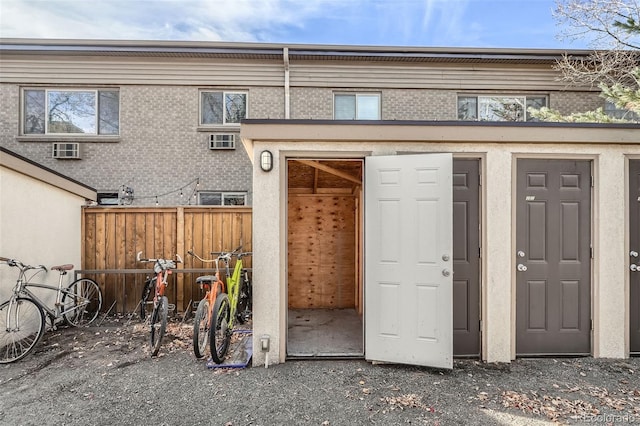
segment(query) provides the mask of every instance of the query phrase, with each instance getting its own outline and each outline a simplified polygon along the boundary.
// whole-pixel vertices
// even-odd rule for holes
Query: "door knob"
[[[640,266],[635,264],[631,264],[630,266],[630,270],[633,272],[640,272]]]
[[[517,253],[517,256],[522,258],[525,257],[525,253],[521,250],[520,249]]]
[[[517,266],[517,270],[521,272],[527,271],[527,266],[523,264],[518,264]]]
[[[450,276],[451,272],[449,271],[451,270],[445,269],[442,270],[442,275],[446,277]]]
[[[639,255],[640,254],[636,251],[632,251],[634,250],[630,251],[629,256],[632,257],[637,258]]]

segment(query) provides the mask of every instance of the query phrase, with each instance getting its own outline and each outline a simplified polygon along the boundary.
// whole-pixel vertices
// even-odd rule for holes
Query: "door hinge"
[[[594,250],[592,246],[590,246],[590,258],[593,259],[594,259]]]
[[[594,177],[592,174],[591,179],[591,186],[593,189],[594,185]]]
[[[594,330],[593,323],[593,319],[591,319],[590,322],[590,331],[593,331]]]

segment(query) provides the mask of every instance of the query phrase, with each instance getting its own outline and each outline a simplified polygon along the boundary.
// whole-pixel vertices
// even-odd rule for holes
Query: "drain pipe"
[[[290,119],[290,91],[289,68],[289,50],[286,46],[283,50],[284,74],[284,88],[285,106],[284,104],[285,109],[284,114],[285,112],[285,119]]]

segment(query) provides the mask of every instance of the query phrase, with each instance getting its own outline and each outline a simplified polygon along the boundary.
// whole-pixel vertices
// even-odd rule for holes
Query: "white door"
[[[452,279],[452,154],[421,154],[411,155],[366,157],[365,165],[365,356],[368,360],[446,368],[453,368]]]

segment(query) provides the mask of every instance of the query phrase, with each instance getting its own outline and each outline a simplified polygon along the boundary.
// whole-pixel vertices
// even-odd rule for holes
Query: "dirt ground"
[[[528,425],[597,423],[602,424],[640,424],[640,358],[609,360],[586,358],[520,359],[510,364],[489,364],[471,360],[457,360],[452,371],[397,365],[375,365],[362,360],[291,361],[267,368],[208,369],[205,360],[193,357],[191,342],[191,322],[176,320],[171,323],[158,357],[149,357],[148,327],[136,320],[129,322],[123,317],[108,317],[100,326],[81,329],[65,328],[47,332],[34,353],[15,363],[0,366],[0,425],[226,425],[396,425],[400,424],[435,425]]]

